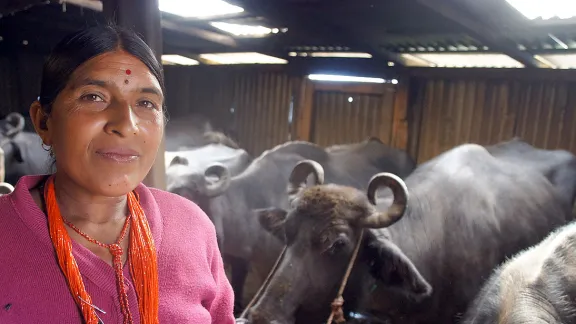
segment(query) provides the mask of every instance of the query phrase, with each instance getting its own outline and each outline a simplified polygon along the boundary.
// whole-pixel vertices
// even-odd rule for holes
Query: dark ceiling
[[[399,53],[412,53],[445,51],[464,52],[503,52],[529,67],[538,65],[534,62],[533,54],[576,50],[576,19],[540,21],[528,21],[503,0],[232,0],[228,2],[244,7],[245,12],[233,18],[221,19],[217,21],[247,24],[255,23],[273,28],[288,28],[286,33],[281,32],[261,38],[252,39],[233,37],[211,26],[208,21],[181,18],[170,14],[163,14],[163,28],[164,53],[194,56],[202,53],[255,51],[291,59],[288,53],[292,51],[350,51],[371,53],[374,59],[402,64]],[[101,12],[70,4],[62,4],[58,1],[18,0],[5,0],[0,3],[0,50],[13,50],[19,48],[45,53],[65,34],[88,25],[106,22]],[[559,41],[567,45],[568,49],[559,45]]]

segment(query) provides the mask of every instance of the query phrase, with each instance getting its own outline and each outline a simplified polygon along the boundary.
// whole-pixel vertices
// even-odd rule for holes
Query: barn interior
[[[518,137],[539,148],[568,150],[576,155],[576,5],[565,1],[564,8],[542,1],[501,0],[130,0],[2,0],[0,4],[0,119],[15,111],[29,119],[29,106],[38,97],[43,62],[54,45],[66,35],[87,26],[112,22],[135,29],[163,62],[169,125],[191,125],[189,129],[209,127],[227,135],[254,157],[282,143],[295,140],[309,141],[325,147],[361,141],[375,136],[385,144],[406,151],[417,163],[422,163],[460,144],[469,143],[488,145]],[[145,182],[149,186],[166,189],[165,149],[161,149],[155,164]],[[246,294],[253,294],[260,285],[253,285]],[[27,118],[26,129],[33,130]]]
[[[456,145],[467,142],[490,144],[518,136],[536,146],[550,149],[561,148],[576,152],[576,71],[576,8],[548,6],[543,2],[526,2],[510,0],[355,0],[232,0],[228,1],[112,0],[63,0],[57,1],[9,0],[0,3],[0,117],[14,111],[27,116],[30,103],[38,96],[42,62],[56,42],[66,34],[92,24],[103,24],[111,20],[136,29],[162,58],[167,86],[167,106],[172,123],[190,115],[208,120],[214,129],[222,130],[254,156],[287,140],[307,140],[324,146],[357,141],[374,135],[387,144],[406,150],[420,163]],[[160,155],[148,184],[163,188],[163,159]]]

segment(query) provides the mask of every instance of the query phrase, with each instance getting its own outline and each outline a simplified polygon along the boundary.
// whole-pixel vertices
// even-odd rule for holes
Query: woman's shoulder
[[[190,230],[190,225],[195,228],[198,228],[204,231],[207,229],[213,231],[215,231],[213,224],[204,211],[195,203],[179,195],[171,193],[167,191],[149,187],[145,187],[145,189],[153,198],[158,210],[164,224],[171,223],[174,225],[186,225]]]
[[[204,213],[197,204],[192,201],[181,196],[167,191],[155,188],[147,187],[147,188],[150,193],[154,198],[159,206],[159,208],[161,204],[163,208],[173,209],[176,211],[184,213],[197,212]]]

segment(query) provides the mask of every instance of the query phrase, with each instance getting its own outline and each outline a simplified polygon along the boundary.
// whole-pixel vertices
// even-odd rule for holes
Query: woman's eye
[[[147,100],[142,100],[144,101],[140,101],[139,105],[149,109],[156,109],[156,105],[152,102]]]
[[[89,101],[98,102],[104,101],[99,95],[93,94],[88,94],[83,96],[80,98],[83,100]]]

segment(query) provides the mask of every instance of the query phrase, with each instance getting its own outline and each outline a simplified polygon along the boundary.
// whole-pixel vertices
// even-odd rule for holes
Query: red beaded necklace
[[[126,219],[120,235],[116,242],[112,244],[104,244],[92,238],[83,232],[70,222],[63,218],[64,223],[67,225],[80,235],[90,242],[104,248],[108,249],[113,256],[113,266],[116,276],[117,286],[119,293],[121,310],[124,316],[124,323],[127,324],[133,322],[128,303],[128,298],[125,285],[124,284],[124,278],[122,260],[123,251],[121,245],[121,243],[125,237],[130,223],[131,215],[127,215]]]
[[[140,205],[136,193],[132,192],[128,193],[128,207],[130,213],[127,217],[119,238],[115,244],[105,244],[97,241],[87,235],[62,217],[56,198],[54,183],[54,176],[50,176],[45,185],[44,192],[50,236],[56,252],[57,259],[66,279],[73,298],[80,309],[85,323],[90,324],[99,324],[99,319],[95,311],[99,309],[93,305],[91,298],[86,289],[77,264],[72,252],[72,242],[64,225],[65,223],[71,228],[89,241],[100,246],[108,249],[113,256],[113,265],[116,275],[120,300],[121,310],[124,316],[124,324],[132,324],[132,317],[129,308],[122,267],[122,256],[123,252],[120,244],[130,230],[129,238],[128,259],[138,301],[141,324],[158,324],[159,295],[157,261],[155,246],[149,226],[143,210]]]

